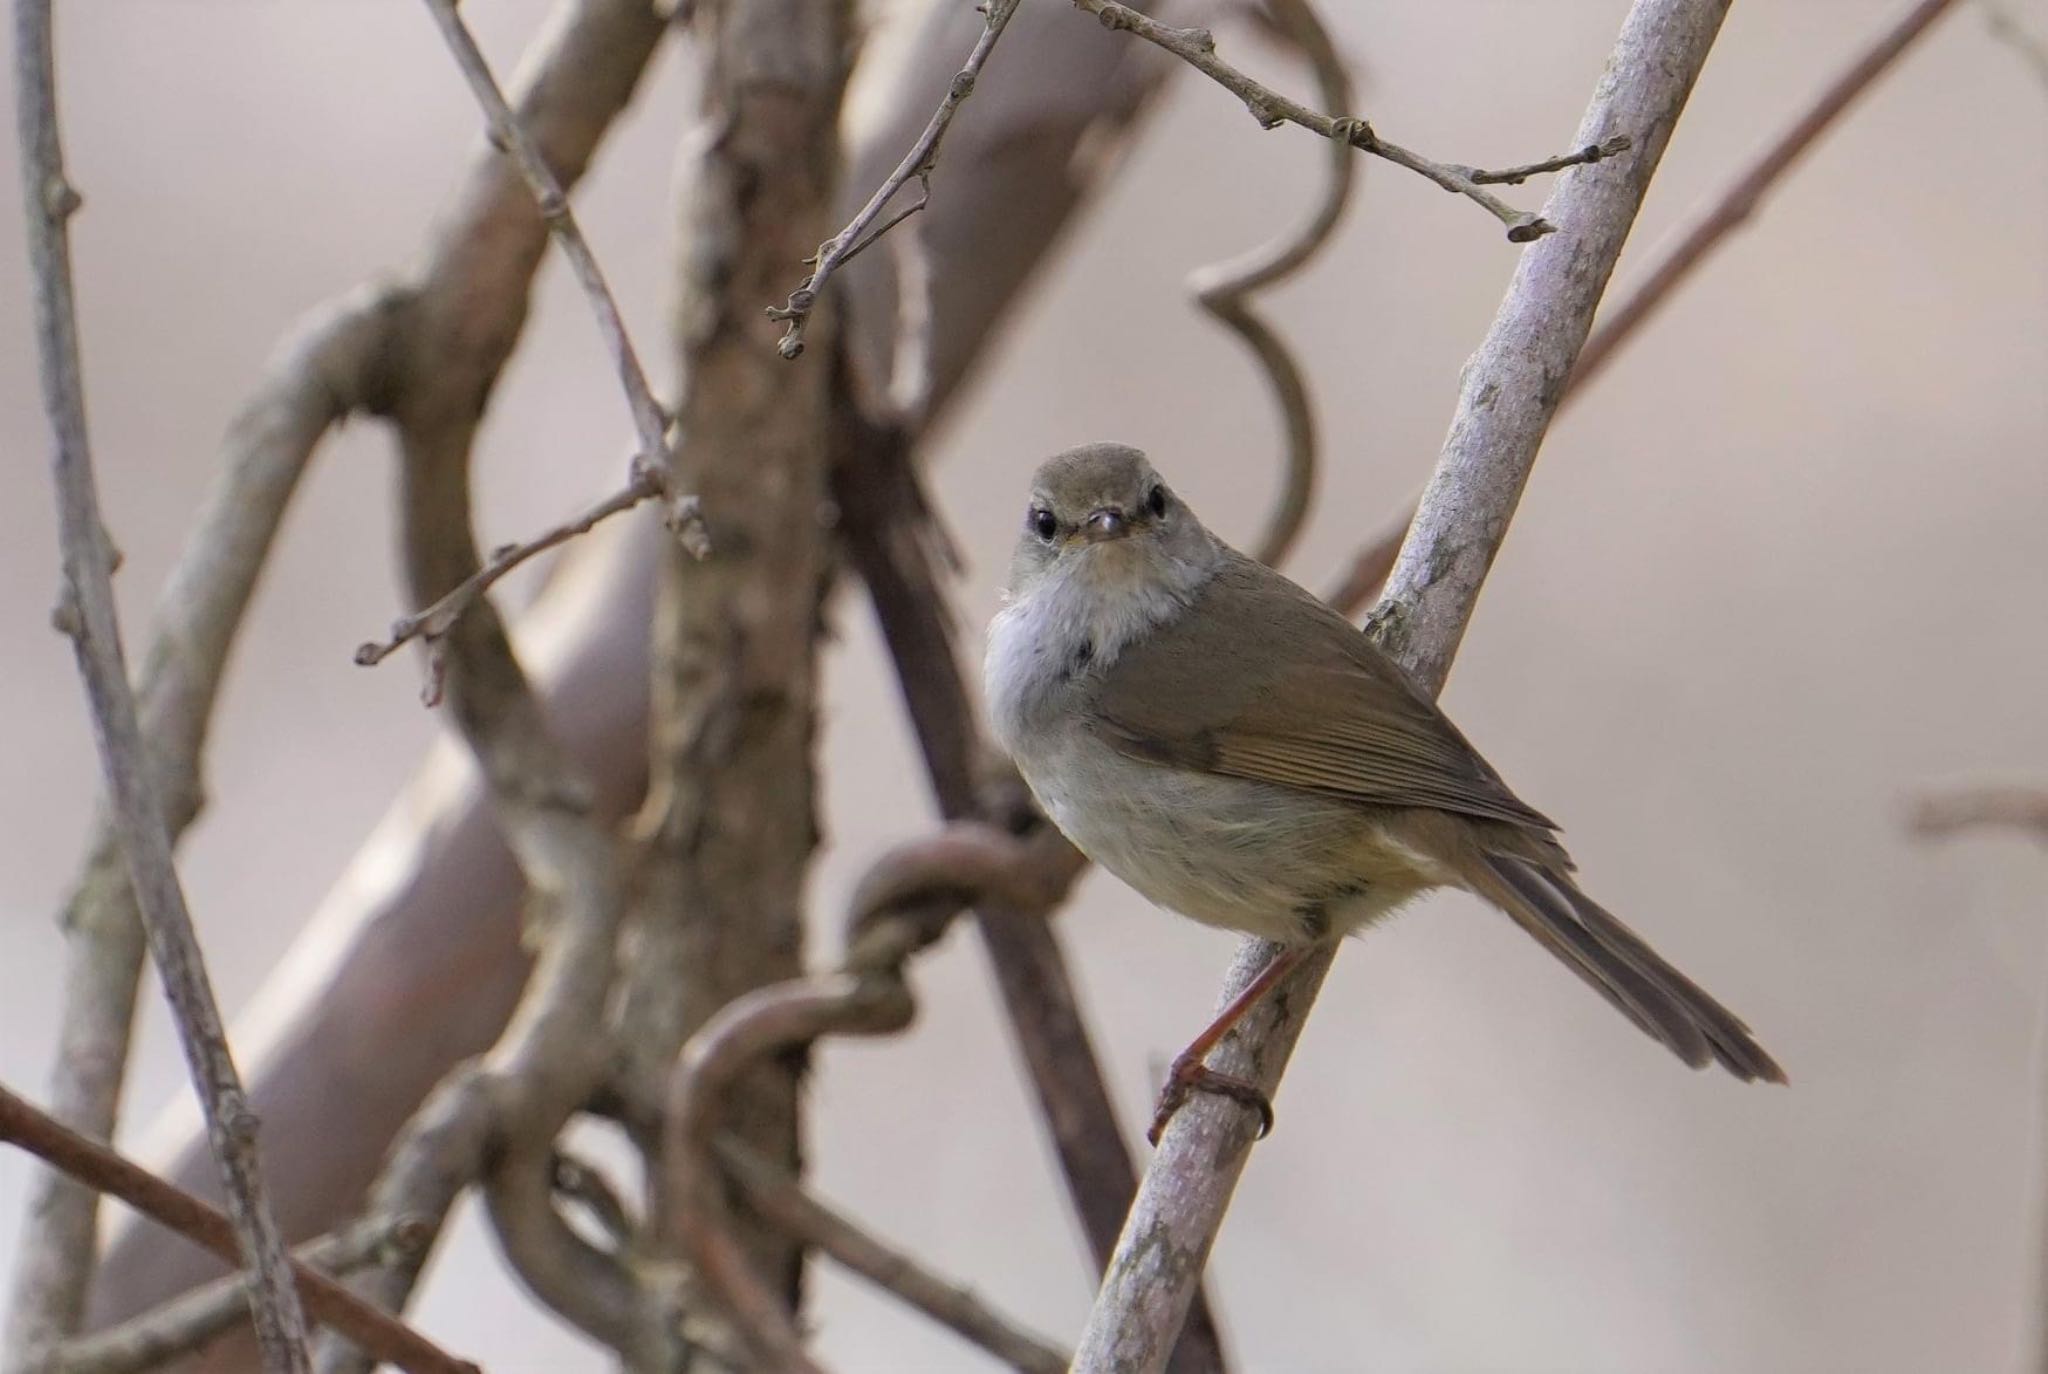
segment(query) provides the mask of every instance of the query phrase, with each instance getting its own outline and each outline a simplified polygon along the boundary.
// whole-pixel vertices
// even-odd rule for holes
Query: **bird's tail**
[[[1567,876],[1523,858],[1499,852],[1486,853],[1478,893],[1503,909],[1529,933],[1645,1031],[1695,1068],[1715,1060],[1741,1080],[1786,1083],[1785,1073],[1739,1019],[1659,955],[1632,930],[1578,889]]]

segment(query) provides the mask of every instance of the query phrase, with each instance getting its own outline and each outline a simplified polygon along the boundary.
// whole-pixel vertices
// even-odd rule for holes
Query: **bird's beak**
[[[1103,507],[1095,510],[1087,518],[1080,533],[1088,543],[1100,543],[1124,537],[1130,532],[1130,525],[1122,510],[1114,507]]]

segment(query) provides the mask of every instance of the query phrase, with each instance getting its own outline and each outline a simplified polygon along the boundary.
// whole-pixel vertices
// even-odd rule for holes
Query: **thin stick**
[[[1727,0],[1636,0],[1589,106],[1577,142],[1590,148],[1621,127],[1638,131],[1636,156],[1611,169],[1583,169],[1562,179],[1550,201],[1570,232],[1524,253],[1492,328],[1466,370],[1460,402],[1437,467],[1372,630],[1384,648],[1427,690],[1439,689],[1560,398],[1556,379],[1567,377],[1673,128],[1727,11]],[[1257,1118],[1237,1102],[1205,1096],[1174,1117],[1148,1170],[1076,1352],[1074,1374],[1151,1374],[1162,1369],[1245,1164]],[[1274,1091],[1335,952],[1324,948],[1306,959],[1288,996],[1266,1002],[1215,1052],[1214,1067]],[[1230,973],[1225,997],[1241,992],[1276,952],[1263,941],[1247,941]]]
[[[431,645],[443,638],[463,614],[498,581],[528,560],[592,529],[597,524],[660,494],[661,486],[651,469],[638,468],[626,487],[595,504],[585,512],[525,542],[501,547],[475,572],[424,609],[394,621],[386,640],[365,642],[355,650],[354,661],[361,666],[375,666],[407,642],[417,638]],[[428,706],[438,704],[441,673],[430,669]]]
[[[794,1179],[755,1152],[729,1139],[713,1144],[721,1163],[739,1184],[752,1207],[776,1225],[1023,1374],[1065,1374],[1069,1356],[998,1314],[968,1289],[925,1269],[915,1258],[883,1242],[806,1192]]]
[[[794,360],[805,351],[804,335],[811,315],[835,271],[890,230],[927,206],[930,199],[930,180],[941,144],[962,103],[971,95],[981,71],[1021,0],[989,0],[982,7],[985,27],[927,125],[904,158],[842,230],[819,247],[813,269],[782,306],[767,308],[770,318],[787,323],[777,348],[783,358]],[[915,177],[923,190],[921,199],[869,233],[870,228],[886,206]]]
[[[533,192],[540,214],[568,260],[613,358],[633,417],[640,444],[633,477],[637,485],[643,470],[657,482],[668,499],[667,519],[685,538],[685,546],[701,556],[707,546],[696,499],[673,492],[667,414],[653,395],[610,288],[557,179],[538,146],[514,114],[453,0],[424,0],[486,116],[494,145],[510,155]]]
[[[1175,28],[1112,0],[1073,0],[1076,7],[1095,16],[1105,27],[1129,32],[1177,56],[1240,98],[1263,129],[1289,122],[1331,140],[1390,161],[1482,206],[1506,227],[1509,242],[1526,243],[1555,231],[1556,226],[1538,215],[1517,210],[1482,189],[1482,181],[1517,181],[1518,176],[1599,161],[1629,147],[1629,135],[1617,134],[1572,153],[1505,173],[1478,173],[1462,165],[1438,162],[1380,138],[1367,121],[1356,117],[1321,113],[1279,94],[1216,56],[1214,35],[1205,28]]]
[[[239,1227],[215,1208],[101,1145],[67,1128],[10,1091],[0,1087],[0,1139],[20,1147],[96,1190],[111,1196],[232,1263],[240,1254]],[[477,1366],[448,1354],[407,1326],[366,1303],[320,1273],[285,1256],[286,1284],[312,1315],[375,1357],[414,1374],[478,1374]]]
[[[262,1191],[254,1117],[235,1069],[179,879],[125,664],[111,585],[111,563],[88,442],[67,230],[68,218],[82,203],[66,179],[59,140],[50,0],[16,0],[16,42],[19,133],[44,404],[51,429],[65,589],[59,620],[71,636],[86,689],[120,844],[221,1171],[244,1262],[252,1277],[250,1300],[266,1368],[297,1373],[307,1369],[304,1318],[288,1274],[285,1248]]]
[[[1795,166],[1802,155],[1911,45],[1955,0],[1919,0],[1881,31],[1722,191],[1712,197],[1619,301],[1602,311],[1575,365],[1562,402],[1569,405],[1670,298],[1674,291],[1734,230],[1746,223],[1771,189]],[[1346,574],[1324,600],[1349,616],[1369,603],[1391,570],[1415,508],[1411,501],[1405,515],[1360,548]]]
[[[206,1283],[127,1321],[64,1344],[49,1360],[49,1374],[141,1374],[199,1349],[248,1318],[247,1281],[242,1275],[232,1274]],[[425,1243],[420,1227],[411,1218],[369,1217],[358,1220],[339,1231],[293,1248],[295,1263],[338,1278],[371,1261],[388,1248],[411,1248]]]

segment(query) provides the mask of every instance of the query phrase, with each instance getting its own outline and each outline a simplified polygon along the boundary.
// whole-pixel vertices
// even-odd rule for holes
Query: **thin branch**
[[[424,0],[485,115],[493,145],[510,155],[532,192],[541,215],[571,267],[614,360],[640,440],[633,486],[644,480],[642,470],[666,490],[671,477],[667,415],[653,395],[604,274],[578,224],[567,197],[536,140],[525,130],[505,97],[453,0]],[[672,494],[672,519],[679,529],[698,522],[694,500]]]
[[[756,988],[729,1003],[705,1021],[684,1047],[668,1080],[662,1167],[667,1192],[669,1236],[724,1302],[752,1349],[774,1369],[819,1374],[780,1295],[756,1273],[736,1238],[707,1153],[720,1123],[724,1097],[756,1064],[810,1045],[825,1034],[886,1035],[908,1028],[916,1007],[904,974],[907,960],[939,939],[965,905],[985,895],[1023,903],[1038,917],[1064,897],[1066,884],[1049,875],[1048,850],[1065,845],[1054,836],[1025,841],[978,822],[954,822],[938,835],[899,848],[882,857],[856,890],[848,921],[848,949],[841,970]]]
[[[1987,828],[2014,829],[2048,846],[2048,789],[2030,786],[1982,785],[1923,795],[1913,802],[1906,822],[1909,833],[1922,840],[1943,840],[1965,831]]]
[[[48,1374],[141,1374],[199,1349],[248,1319],[247,1281],[241,1275],[228,1275],[189,1291],[155,1309],[113,1327],[66,1343],[51,1356]],[[415,1219],[367,1216],[339,1231],[294,1248],[295,1263],[333,1277],[344,1276],[392,1249],[407,1251],[423,1249],[426,1239]]]
[[[1746,223],[1769,192],[1797,163],[1802,154],[1889,68],[1954,0],[1917,0],[1879,33],[1724,189],[1711,198],[1618,301],[1602,311],[1575,364],[1562,404],[1570,404],[1671,297],[1677,287],[1735,230]],[[1369,603],[1392,568],[1415,507],[1411,501],[1407,514],[1360,548],[1346,574],[1324,599],[1349,616]]]
[[[431,647],[440,641],[460,618],[491,586],[527,561],[584,533],[610,517],[631,509],[661,494],[662,485],[651,469],[638,468],[625,488],[608,496],[579,515],[523,543],[501,546],[478,570],[421,611],[394,621],[386,640],[365,642],[356,649],[353,660],[361,666],[375,666],[408,641],[418,638]],[[442,672],[430,661],[428,705],[438,705]]]
[[[1205,28],[1180,28],[1165,24],[1113,0],[1074,0],[1075,7],[1095,16],[1107,28],[1130,32],[1188,63],[1241,99],[1263,129],[1289,122],[1335,142],[1390,161],[1480,205],[1505,226],[1510,243],[1526,243],[1555,231],[1556,226],[1538,215],[1517,210],[1485,191],[1469,167],[1435,161],[1381,138],[1365,119],[1321,113],[1279,94],[1216,56],[1214,35]],[[1611,155],[1589,143],[1577,154],[1551,161],[1563,167]]]
[[[111,559],[88,442],[67,227],[81,201],[66,177],[59,140],[50,0],[16,0],[16,35],[19,135],[44,406],[51,429],[64,579],[63,612],[85,684],[120,845],[223,1178],[244,1262],[252,1278],[250,1302],[266,1366],[275,1372],[306,1370],[305,1327],[280,1234],[263,1193],[254,1120],[234,1065],[173,860],[172,848],[124,659],[111,583]]]
[[[913,1257],[881,1241],[803,1190],[795,1180],[757,1154],[729,1140],[716,1141],[713,1148],[725,1170],[736,1180],[754,1209],[807,1244],[1024,1374],[1066,1374],[1068,1355],[1008,1321],[965,1287],[953,1283],[925,1268]]]
[[[1617,129],[1637,130],[1637,154],[1614,169],[1584,168],[1562,178],[1549,203],[1570,232],[1530,249],[1520,260],[1498,316],[1465,373],[1460,402],[1436,470],[1372,628],[1377,641],[1428,691],[1440,688],[1604,289],[1680,113],[1727,10],[1727,0],[1636,0],[1585,116],[1577,143],[1596,146]],[[1201,1098],[1174,1118],[1153,1158],[1075,1355],[1074,1374],[1147,1374],[1163,1368],[1258,1128],[1253,1114],[1225,1099]],[[1214,1066],[1273,1092],[1334,954],[1326,949],[1309,957],[1287,995],[1264,1002],[1215,1056]],[[1225,996],[1240,991],[1275,953],[1264,941],[1247,941],[1232,970]]]
[[[836,270],[904,220],[924,209],[930,200],[930,179],[942,141],[961,105],[972,93],[982,69],[1021,0],[987,0],[981,7],[984,18],[983,30],[925,128],[908,153],[842,230],[818,247],[812,271],[780,307],[768,307],[769,318],[787,323],[777,348],[782,357],[793,361],[803,353],[809,319]],[[889,203],[913,178],[921,182],[921,199],[869,233],[870,227]]]
[[[1332,235],[1347,205],[1355,179],[1356,162],[1345,143],[1330,140],[1320,195],[1308,218],[1294,230],[1238,259],[1204,268],[1190,280],[1199,304],[1245,343],[1264,370],[1282,418],[1285,456],[1281,494],[1255,547],[1258,559],[1276,567],[1285,561],[1306,522],[1316,480],[1318,444],[1313,403],[1299,367],[1285,341],[1252,309],[1251,294],[1291,277],[1313,259]],[[1310,0],[1271,0],[1271,18],[1306,57],[1315,74],[1321,101],[1331,108],[1349,108],[1353,89],[1341,57]]]
[[[1499,170],[1466,169],[1469,179],[1476,184],[1498,184],[1521,185],[1532,176],[1560,171],[1573,166],[1590,165],[1627,151],[1633,145],[1626,134],[1618,134],[1597,145],[1590,145],[1577,151],[1536,162]]]
[[[95,1190],[111,1196],[232,1263],[240,1250],[237,1226],[215,1208],[145,1170],[102,1145],[76,1133],[6,1089],[0,1087],[0,1138],[29,1152]],[[414,1374],[478,1374],[476,1366],[446,1353],[415,1331],[366,1304],[328,1278],[286,1256],[286,1281],[311,1315],[379,1359]]]

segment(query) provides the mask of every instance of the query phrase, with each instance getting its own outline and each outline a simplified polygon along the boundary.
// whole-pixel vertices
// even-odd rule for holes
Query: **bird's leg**
[[[1203,1063],[1210,1051],[1242,1020],[1244,1016],[1291,972],[1309,951],[1310,945],[1286,947],[1276,954],[1249,984],[1226,1005],[1211,1022],[1173,1061],[1146,1137],[1156,1147],[1168,1123],[1193,1092],[1200,1091],[1223,1095],[1252,1108],[1260,1116],[1260,1139],[1271,1131],[1275,1116],[1269,1098],[1259,1086],[1243,1078],[1214,1070]]]

